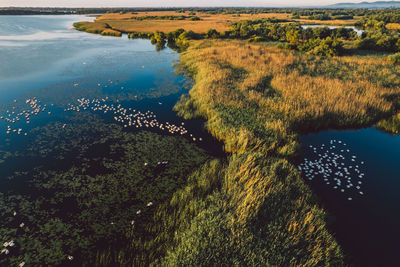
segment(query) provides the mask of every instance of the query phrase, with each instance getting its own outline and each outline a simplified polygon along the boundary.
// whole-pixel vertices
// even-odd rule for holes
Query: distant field
[[[400,23],[388,23],[386,26],[387,29],[396,30],[400,30]]]
[[[256,14],[253,15],[249,14],[242,14],[238,15],[232,14],[220,14],[214,15],[196,12],[194,16],[198,17],[202,20],[196,21],[192,21],[188,19],[184,20],[161,20],[157,19],[151,20],[142,20],[130,19],[133,17],[156,16],[191,16],[188,12],[180,13],[173,11],[161,11],[157,12],[140,12],[135,14],[131,13],[119,14],[121,13],[114,13],[106,14],[96,19],[96,22],[106,22],[112,29],[124,32],[152,32],[156,31],[169,32],[182,28],[189,32],[191,30],[197,33],[204,33],[210,29],[215,29],[220,32],[228,30],[231,22],[243,20],[252,20],[266,18],[289,19],[291,15],[287,13],[278,13]]]
[[[314,24],[333,25],[337,26],[348,25],[353,25],[362,17],[355,17],[354,19],[346,20],[312,20],[305,18],[307,17],[303,17],[300,19],[294,19],[301,24],[310,24],[308,25]]]
[[[232,22],[237,22],[243,20],[253,20],[269,18],[273,18],[288,21],[283,23],[297,22],[301,24],[332,25],[354,25],[360,17],[356,17],[350,20],[310,20],[303,16],[299,19],[292,19],[292,13],[271,13],[249,14],[212,14],[197,12],[155,11],[150,12],[120,13],[111,13],[105,14],[97,18],[94,23],[85,23],[86,32],[96,33],[106,29],[111,29],[115,31],[126,33],[133,32],[146,33],[158,31],[168,33],[181,28],[187,31],[191,31],[202,34],[207,32],[210,29],[214,29],[220,32],[230,30]]]

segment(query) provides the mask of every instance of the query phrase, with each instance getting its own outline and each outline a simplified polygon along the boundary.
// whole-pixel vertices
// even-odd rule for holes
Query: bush
[[[100,35],[110,36],[121,37],[122,35],[122,33],[118,31],[110,29],[106,29],[100,33],[102,34]]]
[[[398,36],[378,31],[374,31],[376,32],[372,32],[368,33],[366,37],[360,39],[355,42],[355,48],[360,49],[380,51],[395,52],[400,50],[400,40]]]
[[[335,56],[340,55],[343,49],[343,47],[342,42],[336,39],[332,39],[331,37],[327,37],[326,39],[320,39],[320,38],[308,40],[307,42],[303,44],[298,47],[300,51],[308,52],[310,54],[321,56]]]
[[[289,43],[279,43],[277,47],[281,49],[285,49],[290,50],[295,48],[295,46],[294,46]]]
[[[338,20],[350,20],[354,18],[352,15],[337,15],[339,16],[334,16],[333,19]]]
[[[391,64],[395,65],[399,65],[400,63],[400,53],[398,53],[388,56],[388,60]]]
[[[215,39],[219,37],[220,37],[220,36],[219,32],[214,29],[210,29],[206,32],[206,36],[204,37],[211,39]]]
[[[256,37],[251,37],[251,38],[247,40],[250,42],[261,42],[268,41],[268,39],[264,37],[258,36],[254,36]]]
[[[313,20],[331,20],[331,17],[329,15],[325,14],[316,14],[308,17],[310,18],[308,19]]]
[[[201,18],[197,16],[194,16],[189,19],[192,21],[200,21],[201,19]]]

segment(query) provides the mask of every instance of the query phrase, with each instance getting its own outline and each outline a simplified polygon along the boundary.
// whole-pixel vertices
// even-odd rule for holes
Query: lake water
[[[154,46],[147,40],[109,37],[79,32],[71,29],[73,22],[85,20],[90,22],[93,18],[82,16],[0,16],[0,76],[0,116],[4,117],[0,122],[0,150],[9,150],[11,144],[18,146],[24,143],[20,136],[28,136],[24,139],[29,139],[29,131],[36,126],[55,120],[61,120],[65,108],[69,105],[76,105],[78,99],[107,99],[104,104],[120,104],[125,108],[130,108],[143,112],[150,110],[154,112],[159,122],[181,125],[183,121],[172,110],[173,105],[177,102],[181,94],[186,92],[191,82],[184,77],[175,74],[173,65],[178,59],[178,54],[169,48],[157,52]],[[203,128],[203,122],[199,120],[191,120],[184,125],[188,131],[187,138],[203,139],[198,145],[214,153],[221,154],[221,145],[211,138]],[[38,115],[32,116],[28,125],[23,118],[25,114],[16,115],[22,111],[32,111],[31,102],[26,102],[34,98],[39,101],[43,109]],[[3,119],[17,119],[13,124]],[[16,138],[19,142],[11,142]]]
[[[187,93],[192,81],[175,73],[174,65],[179,59],[179,54],[168,48],[158,51],[148,40],[121,38],[90,34],[73,30],[73,22],[94,20],[88,16],[0,16],[0,207],[1,225],[0,242],[14,240],[15,244],[7,247],[10,251],[9,255],[2,252],[0,256],[0,266],[18,265],[23,260],[30,264],[53,266],[66,263],[74,267],[87,260],[93,260],[96,248],[115,245],[127,229],[131,229],[134,215],[138,229],[152,219],[150,206],[145,205],[149,201],[156,206],[167,199],[174,191],[186,184],[188,175],[204,161],[214,157],[224,157],[222,144],[205,131],[203,120],[184,120],[173,111],[173,107],[183,93]],[[71,197],[67,196],[80,172],[85,174],[78,184],[88,182]],[[54,234],[61,229],[72,236],[71,229],[88,233],[69,237]],[[72,246],[63,243],[76,242],[80,239],[88,240]],[[81,200],[78,195],[92,195],[88,200]],[[101,194],[94,193],[99,186],[104,186]],[[102,204],[93,205],[88,211],[89,202]],[[100,242],[99,246],[93,247],[94,242]],[[38,207],[34,206],[37,200],[41,203]],[[94,214],[104,212],[108,213],[99,216]],[[117,187],[109,187],[114,181]],[[57,227],[49,226],[56,221]],[[66,258],[71,253],[75,258]],[[53,189],[45,191],[49,185]]]
[[[352,26],[337,26],[321,25],[302,25],[303,30],[304,29],[311,28],[315,28],[326,27],[330,29],[343,28],[353,29],[357,34],[357,35],[361,36],[361,34],[365,31],[363,30],[357,29],[356,27]]]
[[[400,150],[400,136],[392,136],[373,128],[358,130],[347,130],[341,131],[331,130],[307,135],[302,137],[303,151],[302,159],[306,158],[309,166],[319,166],[322,173],[316,173],[318,167],[306,169],[302,168],[306,179],[319,197],[329,214],[333,216],[331,228],[348,257],[348,262],[360,266],[398,266],[398,241],[400,237]]]

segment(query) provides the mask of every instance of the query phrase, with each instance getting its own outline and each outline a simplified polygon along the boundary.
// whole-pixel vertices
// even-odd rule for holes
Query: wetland
[[[388,19],[379,12],[345,11],[351,15],[345,24],[332,19],[328,28],[302,26],[298,23],[320,25],[315,13],[285,11],[277,13],[219,14],[224,10],[187,12],[178,10],[143,13],[109,13],[97,18],[80,16],[1,16],[0,46],[0,66],[0,215],[2,219],[0,264],[20,266],[96,266],[159,265],[168,266],[253,265],[268,264],[280,266],[303,265],[395,266],[398,232],[399,146],[400,66],[387,60],[388,53],[398,51],[398,36],[388,28],[378,21]],[[358,34],[352,26],[356,23],[366,33]],[[207,28],[219,21],[217,30]]]

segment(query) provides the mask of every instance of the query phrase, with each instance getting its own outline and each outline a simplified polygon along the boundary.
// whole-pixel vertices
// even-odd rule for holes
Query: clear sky
[[[346,0],[274,0],[198,0],[0,0],[0,7],[14,6],[17,7],[179,7],[218,6],[264,6],[268,7],[291,6],[319,6],[337,3],[350,2],[356,3],[362,1]],[[378,0],[368,0],[371,1],[380,1]]]

